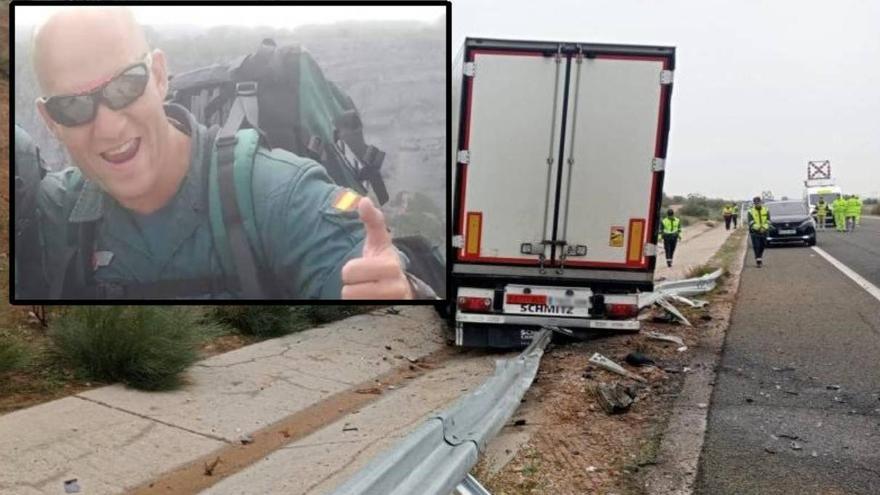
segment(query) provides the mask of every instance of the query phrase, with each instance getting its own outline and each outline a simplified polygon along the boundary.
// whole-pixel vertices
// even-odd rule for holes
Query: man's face
[[[150,79],[143,94],[126,107],[113,111],[103,103],[99,104],[94,120],[83,125],[68,127],[58,124],[46,112],[44,104],[38,103],[40,113],[58,139],[63,142],[77,166],[91,179],[117,200],[135,200],[149,194],[157,185],[163,161],[167,161],[168,124],[163,109],[163,101],[167,90],[165,60],[161,52],[155,50],[151,57]],[[146,44],[135,35],[131,26],[117,20],[102,20],[94,15],[83,19],[65,19],[45,27],[40,68],[45,96],[80,94],[97,88],[118,74],[123,69],[141,60],[147,51]]]

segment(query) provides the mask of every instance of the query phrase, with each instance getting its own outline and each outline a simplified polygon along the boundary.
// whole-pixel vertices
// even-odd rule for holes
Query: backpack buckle
[[[235,85],[235,90],[237,95],[242,96],[252,96],[257,94],[258,87],[258,83],[254,81],[245,81],[243,82],[237,82]]]

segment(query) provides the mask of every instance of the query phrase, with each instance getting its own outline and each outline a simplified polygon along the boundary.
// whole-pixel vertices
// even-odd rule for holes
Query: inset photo
[[[446,116],[448,4],[384,6],[181,5],[177,6],[13,6],[12,93],[14,196],[11,200],[12,304],[39,302],[244,300],[281,301],[358,299],[365,300],[445,299],[446,287]]]

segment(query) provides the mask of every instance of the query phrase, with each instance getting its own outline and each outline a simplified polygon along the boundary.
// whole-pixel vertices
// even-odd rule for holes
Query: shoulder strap
[[[259,246],[251,188],[253,163],[260,137],[255,129],[243,129],[230,135],[228,123],[219,131],[215,143],[216,152],[212,154],[209,176],[209,213],[212,232],[225,272],[237,278],[244,298],[259,299],[267,297],[269,291],[258,267],[255,247]]]

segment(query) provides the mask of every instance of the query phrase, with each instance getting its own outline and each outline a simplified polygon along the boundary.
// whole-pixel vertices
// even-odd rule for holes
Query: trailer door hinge
[[[673,83],[674,76],[674,72],[671,70],[662,70],[660,74],[660,85],[668,85]]]
[[[665,159],[656,157],[652,159],[651,168],[651,170],[656,172],[659,171],[664,171],[665,169]]]
[[[474,77],[475,75],[475,63],[473,62],[467,62],[463,64],[463,75],[467,77]]]
[[[462,235],[454,235],[452,238],[452,243],[453,247],[460,248],[464,247],[464,240]]]
[[[657,248],[656,244],[650,243],[645,243],[643,252],[644,251],[643,255],[647,257],[656,256]]]
[[[470,155],[468,150],[459,150],[457,154],[457,162],[460,163],[465,164],[469,164]]]

